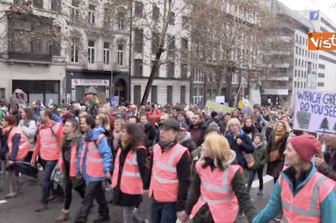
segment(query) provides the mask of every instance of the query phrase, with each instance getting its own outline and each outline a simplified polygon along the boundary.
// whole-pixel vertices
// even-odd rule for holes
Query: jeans
[[[4,179],[7,184],[9,189],[9,193],[17,193],[17,177],[14,169],[6,170],[6,169],[8,166],[8,162],[9,161],[5,160],[1,162],[2,166],[3,174]]]
[[[138,214],[138,209],[134,207],[123,207],[123,222],[126,223],[142,223],[144,221]]]
[[[64,208],[65,210],[69,210],[72,200],[72,189],[73,189],[78,192],[82,199],[84,198],[85,194],[85,185],[84,183],[78,186],[74,187],[73,186],[71,179],[67,178],[69,179],[66,179],[65,192],[65,201]]]
[[[99,181],[95,182],[90,182],[86,187],[85,195],[83,201],[82,200],[82,205],[77,215],[77,219],[80,219],[87,220],[87,218],[93,205],[94,200],[96,200],[99,206],[98,211],[99,215],[102,216],[108,216],[109,214],[109,210],[105,195],[105,190],[103,186],[103,181]]]
[[[175,202],[163,203],[155,201],[155,199],[152,200],[151,211],[152,223],[176,223],[177,218],[176,211],[176,204]]]
[[[50,161],[46,161],[42,162],[43,170],[44,170],[42,178],[43,183],[42,192],[42,203],[47,204],[50,196],[50,192],[52,188],[52,186],[51,175],[54,169],[57,164],[58,160],[54,160]]]
[[[263,169],[260,169],[256,170],[250,170],[249,173],[249,177],[248,186],[247,188],[248,192],[249,192],[253,181],[256,173],[258,174],[259,184],[259,191],[262,191],[263,189]]]

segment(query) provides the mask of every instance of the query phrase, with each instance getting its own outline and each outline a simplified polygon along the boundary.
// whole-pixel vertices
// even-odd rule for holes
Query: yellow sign
[[[213,111],[227,113],[231,113],[233,109],[233,108],[222,105],[209,100],[208,100],[206,104],[206,110],[209,112]]]

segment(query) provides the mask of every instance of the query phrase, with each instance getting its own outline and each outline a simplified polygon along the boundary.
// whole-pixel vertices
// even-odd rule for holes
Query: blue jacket
[[[237,161],[239,165],[246,169],[247,169],[247,164],[244,157],[242,153],[243,151],[247,153],[253,153],[254,151],[254,147],[250,138],[245,134],[243,130],[240,130],[240,135],[239,135],[235,138],[231,132],[229,132],[226,136],[230,145],[231,149],[235,151],[237,156]],[[236,141],[238,138],[242,140],[243,143],[240,145],[237,144]]]
[[[281,201],[281,188],[278,181],[275,185],[269,202],[265,208],[254,218],[253,223],[267,223],[277,216],[280,212],[282,208]],[[335,192],[333,189],[326,198],[320,203],[321,217],[323,223],[334,223],[336,218],[336,197]],[[285,178],[289,181],[292,191],[294,198],[298,194],[303,187],[312,177],[317,171],[314,165],[307,178],[301,183],[297,187],[295,191],[293,191],[293,186],[292,182],[284,172],[281,172],[281,178]]]
[[[94,141],[96,144],[98,139],[99,134],[104,134],[105,130],[101,127],[97,127],[85,135],[84,136],[81,141],[79,149],[77,155],[78,159],[77,166],[77,176],[81,176],[80,169],[80,160],[82,159],[81,154],[82,150],[84,149],[83,166],[83,171],[82,175],[84,179],[87,183],[99,181],[102,181],[106,179],[106,177],[99,177],[101,178],[94,177],[90,177],[86,172],[86,164],[88,148],[88,142],[85,147],[87,148],[83,148],[83,143],[85,139],[86,142]],[[108,145],[106,138],[102,138],[99,142],[98,147],[99,152],[101,155],[104,161],[104,174],[106,174],[110,172],[112,164],[113,158],[111,150]]]
[[[62,124],[63,126],[64,124],[61,118],[59,118],[61,117],[56,114],[52,114],[54,115],[52,117],[54,121]]]

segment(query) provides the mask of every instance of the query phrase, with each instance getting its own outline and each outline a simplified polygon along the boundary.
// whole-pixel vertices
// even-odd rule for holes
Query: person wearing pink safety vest
[[[36,167],[36,159],[38,155],[43,168],[43,174],[42,181],[43,181],[41,205],[35,209],[38,213],[47,209],[48,209],[48,205],[50,193],[52,187],[51,174],[58,162],[61,150],[61,146],[63,139],[63,128],[61,124],[55,122],[52,118],[52,112],[47,109],[41,111],[41,116],[42,124],[39,129],[36,142],[36,147],[32,157],[31,164]],[[53,191],[54,195],[57,195],[58,193],[61,198],[63,191],[59,186],[58,191]]]
[[[85,192],[85,182],[81,179],[76,179],[77,158],[77,154],[79,147],[82,135],[78,131],[78,122],[74,119],[68,119],[63,126],[65,135],[62,144],[61,148],[61,152],[58,163],[61,171],[64,175],[65,185],[65,203],[61,213],[55,220],[55,222],[63,222],[69,219],[69,214],[70,214],[69,210],[72,200],[72,189],[78,192],[81,198],[84,198]]]
[[[250,223],[256,215],[257,211],[252,204],[250,197],[245,185],[245,181],[242,174],[242,168],[238,165],[233,164],[236,159],[236,155],[235,151],[231,150],[228,140],[223,136],[216,133],[211,133],[206,136],[204,144],[204,153],[200,160],[196,162],[195,171],[190,189],[188,194],[188,198],[186,204],[186,210],[182,216],[181,221],[189,221],[189,215],[193,223],[235,223],[240,209],[247,217]]]
[[[22,161],[28,154],[30,147],[28,140],[22,132],[16,125],[16,117],[12,115],[4,116],[4,120],[2,122],[2,139],[0,140],[1,144],[1,152],[2,168],[6,181],[8,184],[9,192],[6,196],[7,199],[13,198],[17,196],[18,184],[18,179],[15,174],[15,161]]]
[[[313,157],[321,152],[321,144],[313,135],[303,135],[291,138],[284,153],[286,162],[290,166],[283,171],[273,190],[272,195],[268,204],[253,221],[253,223],[264,223],[268,222],[273,218],[282,210],[282,223],[331,223],[335,222],[336,216],[336,196],[335,191],[336,187],[336,183],[322,174],[317,172],[316,168],[311,161]]]
[[[93,205],[95,199],[99,205],[98,209],[99,217],[93,222],[106,222],[110,221],[109,210],[105,194],[105,190],[102,183],[107,179],[111,178],[111,174],[110,174],[112,162],[112,155],[111,148],[109,148],[106,138],[104,134],[105,132],[104,128],[96,126],[96,121],[92,116],[82,117],[80,121],[81,129],[85,133],[81,141],[77,156],[78,161],[77,163],[76,174],[78,178],[84,178],[86,185],[86,192],[80,209],[76,218],[75,223],[86,223],[88,216]]]
[[[153,147],[153,160],[152,173],[149,192],[149,195],[153,200],[151,208],[152,222],[155,223],[175,223],[178,216],[178,219],[185,209],[185,203],[190,182],[190,174],[191,158],[188,149],[177,143],[177,134],[180,129],[180,125],[176,120],[168,119],[162,123],[160,134],[160,142]]]
[[[147,164],[147,150],[145,146],[144,147],[146,136],[142,127],[142,126],[134,124],[128,124],[122,129],[121,138],[121,145],[120,145],[115,158],[114,163],[112,182],[113,194],[113,200],[114,205],[123,206],[123,217],[124,223],[129,223],[136,222],[138,223],[149,222],[138,216],[138,210],[139,206],[142,201],[142,195],[146,189],[148,191],[149,177],[149,167]]]

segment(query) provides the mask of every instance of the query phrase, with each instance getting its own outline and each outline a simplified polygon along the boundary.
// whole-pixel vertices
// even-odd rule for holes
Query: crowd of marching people
[[[1,182],[7,185],[4,189],[8,190],[6,199],[20,197],[20,189],[25,183],[36,184],[38,175],[41,182],[42,192],[36,211],[41,212],[49,209],[51,201],[65,202],[59,216],[55,216],[54,222],[64,222],[70,219],[72,191],[76,191],[82,199],[81,206],[71,219],[75,223],[86,223],[95,200],[98,205],[98,218],[93,222],[107,222],[111,220],[109,212],[109,203],[122,207],[124,223],[144,223],[150,221],[141,217],[138,211],[145,195],[151,198],[151,222],[158,223],[192,222],[197,223],[223,223],[236,222],[237,218],[246,215],[248,222],[259,223],[269,222],[273,220],[281,222],[336,222],[336,136],[324,135],[322,140],[318,140],[315,134],[292,130],[293,112],[290,108],[254,106],[253,110],[244,114],[236,109],[229,113],[210,111],[195,106],[166,106],[150,105],[137,107],[136,105],[113,107],[102,105],[93,112],[83,105],[77,104],[61,108],[54,104],[44,107],[40,101],[33,101],[30,107],[20,108],[15,104],[8,105],[2,100],[0,106],[0,117],[1,123],[0,134]],[[254,206],[249,193],[256,176],[259,182],[258,196],[264,195],[264,173],[274,178],[274,188],[267,205],[259,214]],[[106,193],[112,193],[112,201],[107,200]],[[37,169],[43,172],[37,175]]]

